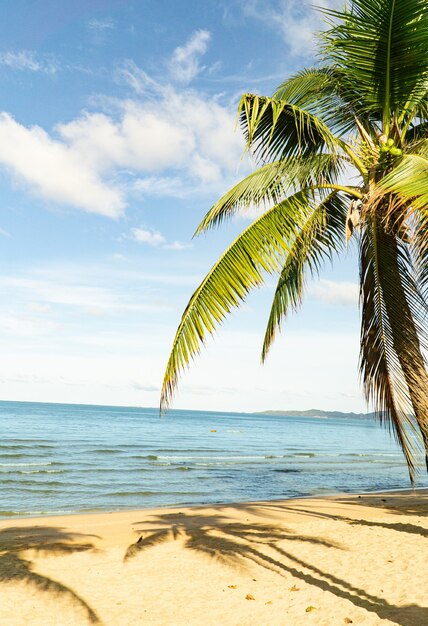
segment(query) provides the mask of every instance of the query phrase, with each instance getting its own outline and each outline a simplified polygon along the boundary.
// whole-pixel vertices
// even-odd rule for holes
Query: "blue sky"
[[[153,406],[158,405],[160,384],[175,329],[188,298],[220,252],[254,216],[245,215],[200,239],[191,239],[197,225],[212,203],[253,166],[243,155],[243,139],[235,127],[237,103],[242,92],[271,93],[280,82],[298,68],[313,63],[314,31],[321,27],[320,16],[303,0],[156,1],[152,0],[5,0],[2,4],[0,64],[0,179],[2,206],[0,225],[0,329],[2,352],[0,367],[0,398],[5,399]],[[243,411],[282,408],[325,408],[360,411],[364,406],[358,382],[358,311],[356,260],[351,252],[323,274],[320,282],[308,281],[307,298],[300,315],[290,318],[265,367],[259,365],[260,349],[274,281],[271,277],[224,326],[183,379],[175,407]]]

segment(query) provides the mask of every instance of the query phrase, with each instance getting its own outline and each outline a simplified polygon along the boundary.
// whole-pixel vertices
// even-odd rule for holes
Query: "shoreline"
[[[106,515],[135,512],[147,512],[156,510],[173,510],[181,508],[192,509],[192,508],[211,507],[250,505],[287,502],[291,500],[301,500],[314,499],[318,500],[342,498],[359,498],[365,496],[387,494],[406,494],[410,496],[417,493],[428,493],[428,487],[414,487],[403,489],[385,489],[372,491],[350,492],[342,492],[305,495],[276,498],[271,498],[267,500],[255,500],[229,501],[190,503],[160,505],[155,507],[151,506],[143,507],[133,507],[117,509],[82,510],[67,512],[27,515],[23,515],[12,513],[9,515],[0,515],[0,525],[8,520],[31,520],[81,516]]]
[[[0,623],[9,626],[43,626],[47,624],[123,626],[152,624],[158,626],[260,626],[357,624],[372,625],[420,626],[428,621],[428,609],[424,584],[417,583],[428,579],[428,488],[264,501],[169,507],[24,518],[5,518],[0,521],[0,584],[3,607]]]

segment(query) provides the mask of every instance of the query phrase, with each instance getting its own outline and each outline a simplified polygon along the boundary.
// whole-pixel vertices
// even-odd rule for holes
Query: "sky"
[[[144,406],[157,406],[164,370],[175,331],[187,301],[213,263],[235,236],[255,218],[250,212],[201,237],[193,239],[194,230],[212,204],[255,165],[244,155],[244,142],[236,123],[237,106],[241,93],[271,94],[278,84],[299,69],[315,62],[314,32],[322,28],[322,19],[307,0],[14,0],[3,0],[1,6],[0,45],[0,301],[0,399]],[[191,409],[247,411],[318,408],[351,411],[366,410],[358,378],[359,322],[356,258],[351,249],[315,281],[308,277],[305,302],[300,312],[287,320],[266,364],[260,366],[260,352],[275,281],[272,277],[224,324],[183,377],[174,407]],[[340,0],[318,0],[317,5],[332,6]]]

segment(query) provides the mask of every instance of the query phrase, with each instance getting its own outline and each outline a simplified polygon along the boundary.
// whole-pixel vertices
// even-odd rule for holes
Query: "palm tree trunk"
[[[380,274],[387,275],[389,281],[393,280],[394,288],[390,289],[386,286],[382,293],[392,333],[393,341],[393,346],[401,366],[408,389],[416,420],[424,442],[426,467],[428,472],[428,373],[421,349],[420,341],[411,308],[404,289],[399,263],[399,253],[395,236],[385,231],[382,226],[378,224],[377,231],[379,247],[382,251],[379,261]],[[383,266],[386,272],[381,272]]]

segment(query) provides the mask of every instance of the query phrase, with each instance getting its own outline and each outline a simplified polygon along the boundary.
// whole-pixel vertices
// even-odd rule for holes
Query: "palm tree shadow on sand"
[[[310,536],[302,536],[280,525],[268,525],[255,522],[239,523],[221,513],[209,515],[178,512],[154,516],[150,521],[136,522],[142,527],[136,531],[141,535],[137,542],[129,546],[124,557],[125,562],[151,548],[168,541],[180,539],[183,543],[185,548],[208,556],[232,567],[244,567],[252,563],[269,570],[283,577],[290,575],[318,588],[351,602],[356,606],[376,614],[382,619],[391,619],[401,626],[414,626],[428,623],[428,609],[417,605],[398,607],[325,571],[299,558],[287,550],[287,545],[295,541],[312,543],[335,549],[346,550],[341,544]]]
[[[68,598],[85,611],[89,622],[93,624],[101,624],[101,620],[87,602],[70,588],[63,584],[46,576],[33,571],[31,561],[24,557],[25,551],[31,550],[52,555],[63,555],[95,549],[93,544],[84,540],[93,536],[66,532],[61,528],[37,526],[21,528],[17,527],[6,528],[0,531],[0,582],[7,583],[21,581],[34,586],[41,591]]]

